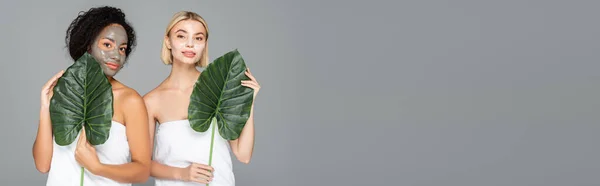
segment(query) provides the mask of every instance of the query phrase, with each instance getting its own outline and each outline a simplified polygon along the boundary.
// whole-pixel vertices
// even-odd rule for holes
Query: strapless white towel
[[[66,146],[60,146],[54,142],[53,149],[53,154],[49,173],[46,184],[48,186],[79,186],[81,177],[81,167],[75,159],[74,153],[76,148],[76,145],[80,135],[73,141],[74,142]],[[95,146],[99,160],[104,164],[124,164],[130,162],[130,151],[126,134],[126,127],[122,124],[113,120],[111,126],[108,140],[103,144]],[[111,179],[95,175],[85,169],[84,174],[84,186],[130,186],[130,183],[119,183]]]
[[[188,166],[193,162],[208,165],[210,152],[211,134],[212,129],[217,124],[213,122],[208,130],[202,133],[194,131],[191,127],[188,120],[176,120],[163,123],[158,125],[155,137],[156,138],[154,156],[154,160],[162,164],[170,166],[184,168]],[[216,129],[215,131],[212,160],[212,166],[214,169],[214,177],[209,186],[235,186],[235,181],[232,169],[232,163],[228,141],[223,138]],[[174,180],[167,180],[155,179],[155,186],[194,186],[205,185],[195,182],[186,182]]]

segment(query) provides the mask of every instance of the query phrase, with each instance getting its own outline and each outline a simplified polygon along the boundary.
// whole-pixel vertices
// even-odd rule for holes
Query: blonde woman
[[[187,119],[189,100],[195,83],[201,73],[196,67],[206,67],[209,61],[207,40],[209,35],[207,25],[204,19],[196,13],[185,11],[175,13],[168,25],[165,34],[162,49],[161,58],[164,63],[171,66],[171,71],[168,77],[154,89],[144,96],[149,118],[150,134],[151,142],[156,136],[156,144],[151,169],[151,176],[155,177],[156,185],[182,186],[204,184],[209,183],[214,186],[233,186],[235,182],[229,148],[240,162],[249,163],[253,152],[254,142],[253,105],[249,118],[238,139],[230,141],[225,140],[216,132],[213,150],[212,166],[208,166],[210,141],[211,137],[209,132],[201,133],[194,131]],[[246,74],[251,80],[241,82],[243,86],[253,88],[255,98],[261,86],[247,69]]]

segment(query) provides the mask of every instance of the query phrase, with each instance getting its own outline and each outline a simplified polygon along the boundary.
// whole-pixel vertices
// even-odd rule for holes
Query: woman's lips
[[[120,65],[116,63],[110,62],[106,62],[106,64],[105,62],[106,66],[112,70],[116,70],[118,69]]]
[[[189,51],[186,51],[182,52],[184,56],[189,58],[193,58],[196,54],[197,53]]]

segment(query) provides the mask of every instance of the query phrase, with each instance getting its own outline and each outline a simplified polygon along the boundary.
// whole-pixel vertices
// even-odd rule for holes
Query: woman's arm
[[[126,124],[126,133],[131,155],[131,162],[119,165],[115,165],[103,164],[95,160],[92,161],[88,160],[83,161],[79,160],[91,157],[97,158],[95,150],[85,139],[85,134],[80,139],[84,138],[83,143],[86,147],[81,148],[88,148],[90,154],[83,154],[87,152],[85,151],[80,152],[79,146],[76,152],[76,157],[78,158],[78,162],[96,162],[88,165],[82,165],[94,174],[108,178],[123,183],[142,183],[146,182],[150,174],[150,152],[151,152],[147,122],[147,113],[145,105],[142,99],[137,92],[133,91],[124,96],[123,110],[125,111],[124,119]]]
[[[42,173],[46,173],[49,172],[53,151],[53,147],[52,128],[50,119],[49,108],[42,106],[40,113],[40,119],[37,134],[35,141],[33,145],[33,156],[37,170]]]
[[[167,166],[157,162],[151,159],[151,176],[160,179],[168,179],[181,180],[182,175],[181,177],[180,173],[183,172],[183,168],[179,168]],[[151,147],[154,147],[154,137],[156,126],[156,122],[154,108],[155,103],[157,98],[151,92],[144,96],[144,100],[147,110],[148,114],[148,120],[149,136]]]
[[[239,138],[235,140],[232,140],[229,142],[233,153],[240,162],[247,164],[250,162],[253,153],[254,143],[254,133],[253,110],[254,105],[252,107],[249,118],[242,131]]]
[[[50,100],[53,94],[53,89],[56,84],[57,80],[61,77],[64,71],[60,71],[55,75],[42,87],[41,96],[41,102],[40,117],[38,129],[37,134],[35,141],[33,145],[32,151],[35,164],[37,170],[43,173],[49,172],[52,158],[53,150],[53,141],[51,121],[49,110]]]
[[[189,182],[191,181],[205,184],[211,182],[213,176],[211,172],[214,171],[212,167],[206,165],[194,163],[191,165],[185,168],[174,167],[162,164],[156,161],[152,160],[151,163],[151,176],[157,179],[178,180]],[[144,96],[144,100],[146,104],[148,111],[148,122],[149,132],[151,147],[153,147],[154,140],[154,136],[156,125],[155,108],[158,108],[157,96],[151,93]]]
[[[250,161],[253,153],[254,143],[254,123],[253,119],[254,109],[254,100],[251,108],[250,115],[241,133],[239,138],[235,140],[232,140],[229,142],[233,153],[240,162],[248,164]],[[255,99],[257,94],[261,88],[259,84],[249,70],[248,68],[245,74],[251,79],[246,81],[242,81],[242,85],[253,89],[254,91],[253,99]]]

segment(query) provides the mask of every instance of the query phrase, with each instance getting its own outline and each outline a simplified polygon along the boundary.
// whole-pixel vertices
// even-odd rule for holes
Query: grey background
[[[123,9],[138,33],[139,45],[132,54],[128,66],[115,77],[145,95],[169,74],[170,67],[160,63],[159,54],[163,32],[172,14],[180,10],[193,10],[207,19],[211,35],[209,41],[211,60],[235,48],[239,49],[262,87],[256,105],[256,146],[252,162],[248,165],[234,163],[237,185],[324,185],[499,186],[512,185],[577,186],[600,185],[599,140],[600,79],[598,57],[600,31],[598,1],[516,0],[490,1],[486,0],[338,1],[176,1],[166,2],[130,1],[34,1],[23,0],[0,3],[0,48],[2,63],[1,113],[3,118],[0,143],[3,148],[0,163],[2,185],[44,185],[46,176],[35,171],[31,149],[38,125],[40,88],[51,76],[71,63],[64,47],[64,31],[79,11],[98,5],[113,5]]]

